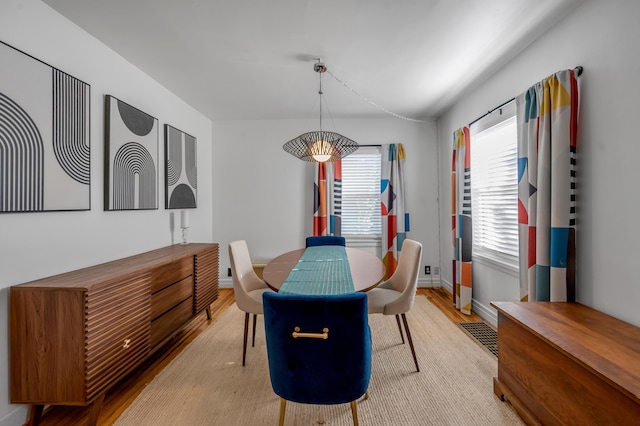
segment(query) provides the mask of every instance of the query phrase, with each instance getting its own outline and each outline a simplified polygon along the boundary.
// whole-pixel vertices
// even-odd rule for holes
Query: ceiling
[[[409,118],[426,119],[439,116],[466,90],[480,83],[502,66],[547,29],[560,20],[583,0],[182,0],[42,0],[88,32],[212,120],[310,118],[318,116],[318,74],[313,70],[314,58],[321,57],[331,74],[323,73],[324,109],[333,118],[360,118],[381,116],[392,112]]]

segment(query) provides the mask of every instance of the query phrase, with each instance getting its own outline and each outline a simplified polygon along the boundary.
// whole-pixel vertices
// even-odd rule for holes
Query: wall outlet
[[[227,276],[230,277],[232,276],[232,272],[231,268],[228,268],[228,272]]]
[[[430,275],[431,273],[431,267],[429,266],[425,266],[425,275]]]
[[[433,270],[434,274],[435,275],[440,275],[440,268],[436,266],[436,268],[435,266]]]

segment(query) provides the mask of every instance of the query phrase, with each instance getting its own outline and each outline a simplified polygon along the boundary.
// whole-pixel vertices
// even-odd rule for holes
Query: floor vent
[[[485,322],[461,322],[456,324],[477,343],[498,358],[498,345],[497,332]]]

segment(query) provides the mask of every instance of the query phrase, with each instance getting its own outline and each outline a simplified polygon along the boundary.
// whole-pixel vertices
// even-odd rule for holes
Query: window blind
[[[517,265],[518,245],[517,138],[515,112],[505,117],[492,117],[492,121],[471,129],[471,178],[472,200],[473,239],[474,256],[485,256],[510,265]]]
[[[360,147],[356,152],[342,159],[342,235],[381,236],[380,199],[381,156],[379,147]]]

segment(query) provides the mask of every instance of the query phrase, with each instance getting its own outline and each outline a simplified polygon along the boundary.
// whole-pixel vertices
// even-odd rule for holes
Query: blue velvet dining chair
[[[346,246],[346,239],[341,236],[325,235],[327,236],[311,236],[306,238],[306,247],[310,247],[328,245],[333,245]]]
[[[281,399],[279,424],[283,426],[287,401],[320,405],[350,403],[354,425],[358,425],[356,400],[367,393],[371,372],[371,337],[368,322],[367,298],[365,293],[352,293],[340,295],[307,295],[264,293],[263,298],[265,329],[269,371],[273,390]]]

